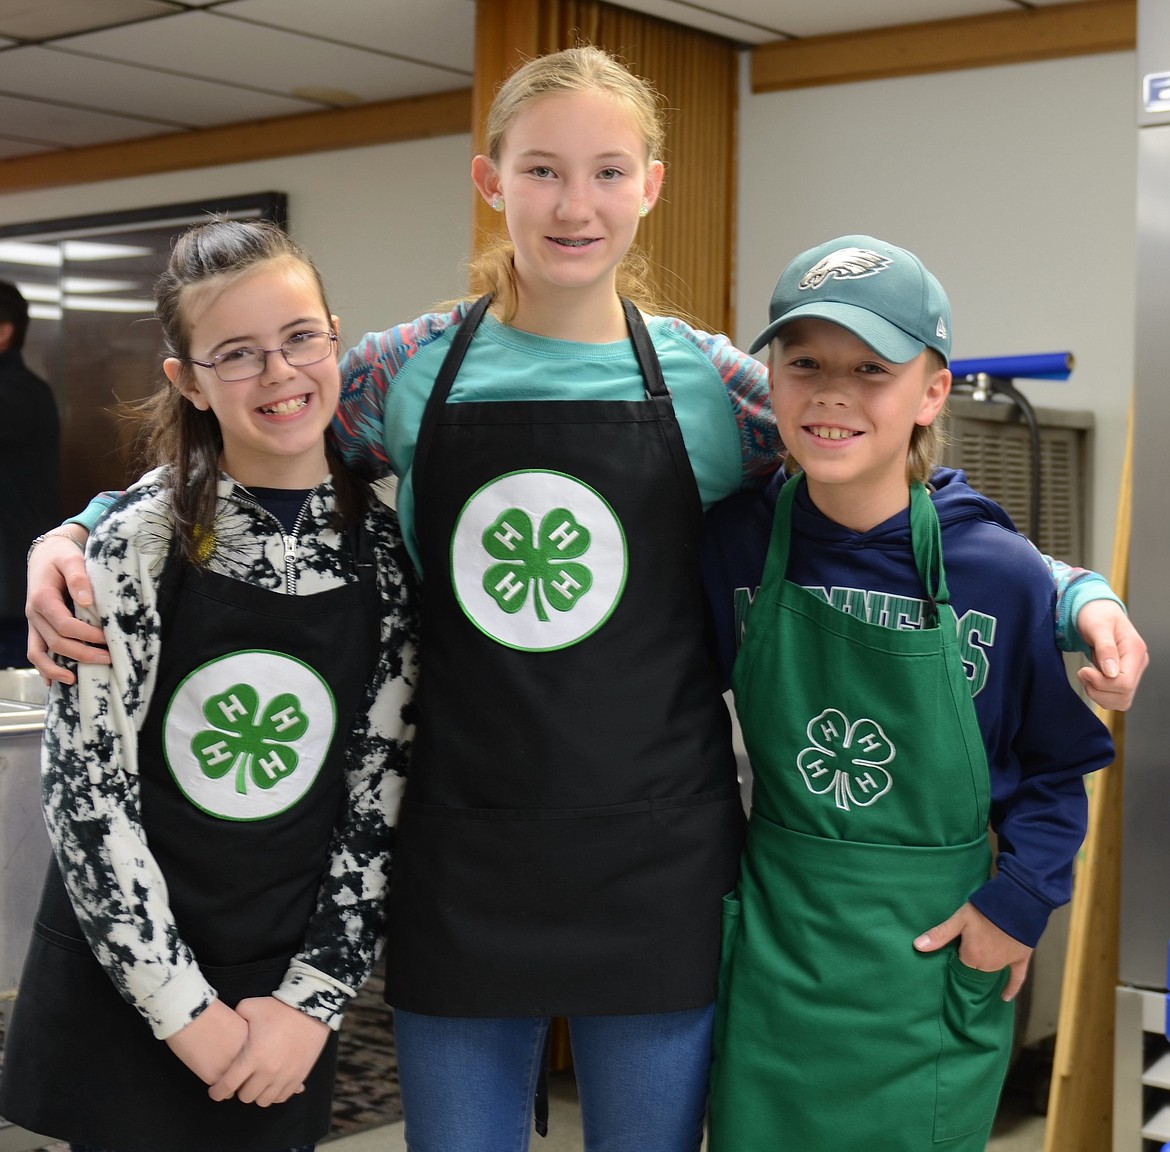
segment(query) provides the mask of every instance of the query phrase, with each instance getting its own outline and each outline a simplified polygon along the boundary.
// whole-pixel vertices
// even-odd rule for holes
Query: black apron
[[[418,735],[397,829],[388,930],[387,1001],[408,1011],[449,1016],[528,1016],[643,1013],[697,1008],[715,998],[721,898],[733,886],[744,824],[727,717],[707,636],[698,554],[702,517],[698,491],[653,345],[635,308],[624,308],[648,397],[630,402],[575,400],[446,403],[452,382],[487,304],[484,297],[468,313],[438,375],[422,422],[413,473],[419,554],[424,571]]]
[[[164,640],[156,689],[139,738],[142,820],[148,842],[165,877],[179,933],[226,1005],[274,992],[301,946],[327,861],[330,837],[344,804],[344,746],[377,656],[377,591],[373,563],[363,554],[357,582],[306,597],[277,593],[170,561],[163,579]],[[56,864],[52,860],[6,1043],[0,1114],[38,1133],[127,1152],[268,1152],[313,1143],[329,1131],[337,1035],[333,1032],[302,1093],[269,1108],[208,1098],[207,1087],[160,1042],[99,966],[78,924]]]

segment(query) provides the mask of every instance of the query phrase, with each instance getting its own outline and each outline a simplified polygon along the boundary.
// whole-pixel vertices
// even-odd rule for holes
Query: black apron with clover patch
[[[467,315],[436,381],[422,426],[413,472],[420,557],[424,568],[418,738],[397,828],[388,935],[387,1000],[405,1010],[447,1016],[531,1016],[662,1012],[697,1007],[714,999],[719,947],[720,901],[734,881],[743,820],[725,707],[707,641],[698,554],[702,517],[697,488],[652,343],[635,309],[625,310],[648,395],[639,401],[508,401],[445,403],[450,386],[487,302],[485,298]]]
[[[372,564],[363,555],[359,581],[310,596],[285,595],[170,562],[163,583],[170,593],[156,689],[138,741],[143,829],[163,873],[179,933],[226,1004],[275,991],[304,939],[344,798],[343,747],[377,656],[377,593]],[[6,1044],[2,1104],[5,1117],[36,1132],[125,1152],[274,1152],[315,1142],[328,1132],[337,1035],[332,1033],[301,1094],[267,1108],[208,1098],[206,1086],[157,1039],[99,966],[77,922],[55,862],[51,864]]]

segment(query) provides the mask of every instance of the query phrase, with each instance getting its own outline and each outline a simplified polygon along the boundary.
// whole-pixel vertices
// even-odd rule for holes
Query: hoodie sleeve
[[[1007,680],[1000,692],[1000,711],[995,723],[984,727],[992,776],[991,822],[997,838],[996,874],[971,897],[971,902],[998,927],[1028,946],[1036,945],[1053,910],[1071,899],[1074,860],[1083,840],[1087,822],[1087,803],[1083,776],[1111,763],[1114,748],[1107,730],[1070,686],[1063,659],[1050,642],[1051,614],[1041,606],[1027,641],[996,657],[1005,662]]]
[[[1104,576],[1092,570],[1073,566],[1041,553],[1056,593],[1053,616],[1056,644],[1061,651],[1091,655],[1091,650],[1076,630],[1077,617],[1082,607],[1090,601],[1101,599],[1112,600],[1125,609],[1123,601],[1117,596]],[[932,474],[931,485],[937,490],[961,491],[967,499],[980,504],[984,519],[1018,533],[1018,529],[1005,509],[990,498],[970,487],[965,473],[961,470],[940,467]]]

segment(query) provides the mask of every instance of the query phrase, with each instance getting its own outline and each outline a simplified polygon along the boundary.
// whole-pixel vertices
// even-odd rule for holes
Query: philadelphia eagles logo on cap
[[[892,259],[871,250],[857,247],[846,247],[837,250],[822,259],[804,274],[798,285],[798,290],[816,289],[830,279],[859,279],[877,274],[892,264]]]

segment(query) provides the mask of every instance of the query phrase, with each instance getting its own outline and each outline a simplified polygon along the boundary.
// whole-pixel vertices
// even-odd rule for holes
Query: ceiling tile
[[[55,145],[61,147],[82,147],[97,142],[107,142],[156,135],[161,131],[158,124],[81,109],[17,98],[0,94],[0,123],[6,136],[38,144]]]
[[[27,0],[0,0],[0,35],[25,40],[39,40],[62,35],[112,26],[127,21],[171,14],[182,11],[181,5],[163,0],[37,0],[36,4]]]
[[[775,19],[775,4],[770,0],[735,0],[718,7],[689,3],[684,0],[614,0],[615,5],[662,19],[686,25],[745,44],[770,43],[786,35]]]
[[[8,138],[0,133],[0,160],[13,158],[41,153],[42,154],[50,152],[55,149],[45,146]]]
[[[475,0],[427,0],[426,19],[419,19],[418,0],[353,0],[325,5],[318,0],[234,0],[217,8],[215,14],[245,19],[272,27],[311,33],[317,37],[455,69],[461,74],[452,86],[462,82],[463,75],[470,85],[474,52]]]
[[[338,90],[367,102],[441,91],[470,85],[470,78],[429,66],[398,60],[377,52],[330,43],[201,11],[71,38],[61,45],[79,52],[291,96],[299,90]]]
[[[80,56],[71,52],[47,47],[26,46],[3,54],[1,89],[52,101],[64,100],[64,93],[86,93],[85,105],[92,110],[138,116],[158,122],[157,132],[165,131],[167,122],[173,127],[201,127],[288,115],[318,110],[318,104],[205,80],[166,74],[133,66]]]

